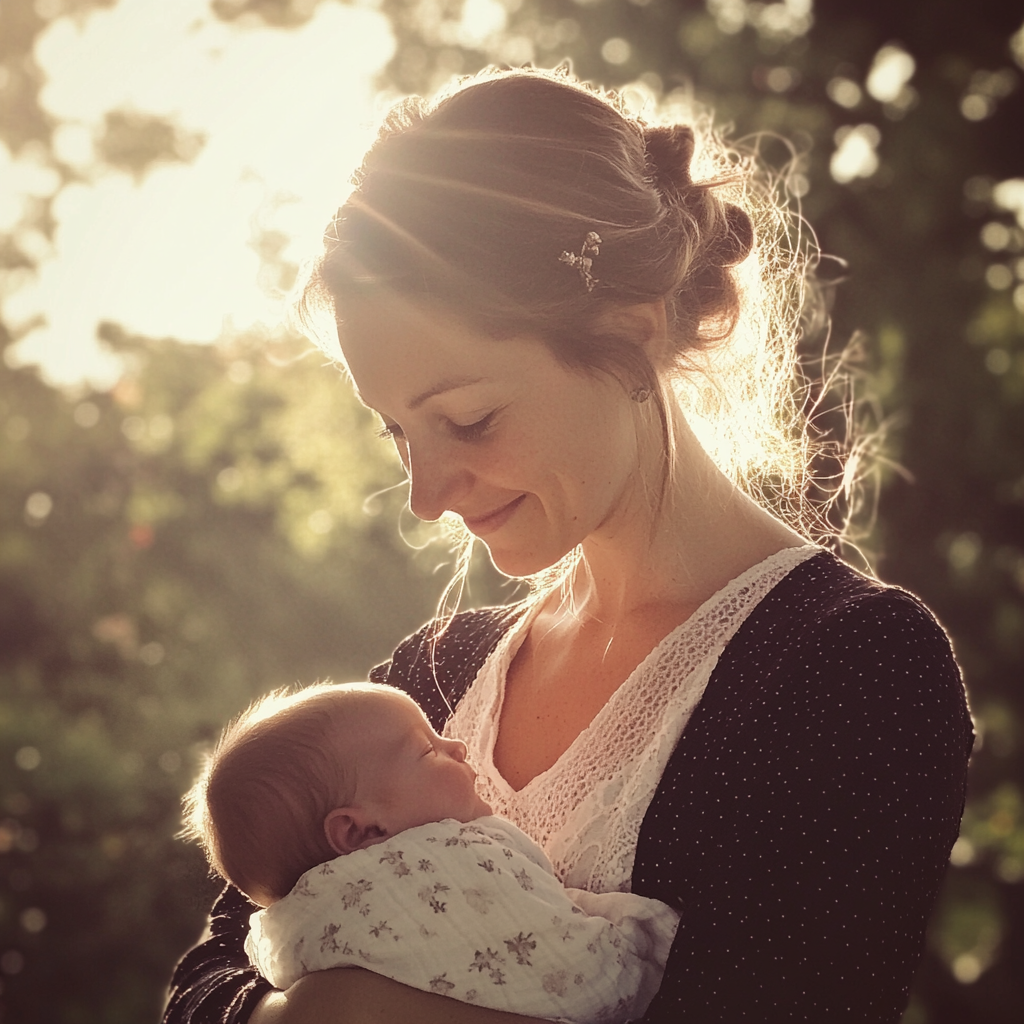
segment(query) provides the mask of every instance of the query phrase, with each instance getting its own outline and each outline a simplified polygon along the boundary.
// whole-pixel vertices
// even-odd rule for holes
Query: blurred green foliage
[[[32,372],[0,365],[0,1003],[10,1021],[128,1022],[154,1017],[171,964],[199,932],[211,891],[196,853],[171,840],[193,748],[255,692],[294,679],[361,673],[430,611],[439,585],[397,535],[399,497],[368,516],[362,499],[397,477],[338,378],[289,338],[237,338],[216,349],[131,339],[110,325],[105,335],[129,360],[130,373],[112,393],[68,396],[44,386]],[[1024,1019],[1024,190],[1024,175],[1024,12],[998,0],[839,4],[801,0],[379,0],[400,44],[383,83],[394,90],[428,92],[450,76],[492,62],[553,64],[568,55],[581,77],[628,88],[636,103],[707,102],[737,138],[772,131],[790,142],[761,141],[766,157],[788,166],[788,184],[818,234],[832,288],[832,350],[858,337],[866,393],[889,429],[886,453],[903,471],[884,473],[876,521],[867,540],[880,576],[921,594],[949,629],[966,676],[979,731],[968,808],[904,1024],[1000,1024]],[[53,125],[39,106],[32,42],[48,18],[103,5],[92,0],[11,0],[0,4],[0,136],[12,151],[49,145]],[[137,176],[153,161],[188,159],[202,141],[160,118],[111,112],[100,154]],[[259,19],[284,31],[310,18],[318,0],[215,0],[211,7],[226,21]],[[0,237],[0,275],[20,273],[34,262],[13,236]],[[25,213],[41,231],[53,229],[46,200]]]

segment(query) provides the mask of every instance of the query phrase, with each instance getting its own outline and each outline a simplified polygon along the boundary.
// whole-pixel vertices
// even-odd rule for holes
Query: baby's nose
[[[467,757],[467,747],[465,743],[458,739],[447,739],[446,744],[449,755],[459,762],[464,762]]]

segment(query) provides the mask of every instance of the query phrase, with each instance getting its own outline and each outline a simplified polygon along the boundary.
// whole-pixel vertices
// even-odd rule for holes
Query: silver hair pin
[[[559,257],[559,261],[577,269],[588,293],[592,291],[598,280],[592,276],[591,270],[593,263],[593,258],[599,254],[602,241],[597,232],[589,231],[585,238],[579,254],[563,251]]]

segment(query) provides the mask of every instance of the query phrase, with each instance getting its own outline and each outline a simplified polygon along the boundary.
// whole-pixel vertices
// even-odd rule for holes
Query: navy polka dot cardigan
[[[825,551],[798,566],[762,600],[728,644],[664,774],[640,831],[632,882],[633,892],[663,900],[678,909],[682,918],[661,989],[644,1018],[646,1024],[819,1022],[898,1022],[923,945],[925,925],[958,832],[973,732],[961,681],[947,638],[923,604],[904,591],[867,580]],[[184,957],[174,977],[164,1024],[242,1024],[269,986],[249,967],[242,948],[251,906],[229,886],[213,910],[211,937]],[[439,689],[454,705],[519,611],[515,607],[461,613],[434,644],[427,628],[405,641],[371,677],[408,689],[440,729],[448,713]]]

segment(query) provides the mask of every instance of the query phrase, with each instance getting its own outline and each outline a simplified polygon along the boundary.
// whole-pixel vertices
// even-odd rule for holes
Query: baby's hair
[[[304,872],[337,856],[324,835],[323,822],[330,810],[353,803],[355,777],[347,762],[339,727],[345,713],[355,712],[369,694],[402,692],[384,684],[362,683],[336,684],[324,682],[296,691],[283,687],[257,700],[228,724],[205,760],[200,776],[184,797],[184,826],[180,836],[197,842],[205,852],[211,868],[263,907],[287,895]]]

